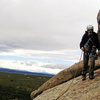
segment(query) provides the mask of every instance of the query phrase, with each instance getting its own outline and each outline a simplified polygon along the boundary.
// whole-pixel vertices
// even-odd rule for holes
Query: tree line
[[[31,91],[26,90],[26,89],[20,87],[20,88],[13,87],[9,86],[11,87],[5,86],[0,85],[0,100],[31,100],[30,95]]]

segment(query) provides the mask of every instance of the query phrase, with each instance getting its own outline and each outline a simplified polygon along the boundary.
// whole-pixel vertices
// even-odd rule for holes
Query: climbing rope
[[[57,100],[69,90],[73,83],[77,72],[77,70],[74,75],[73,79],[67,89],[61,93],[62,94],[55,99],[56,100]],[[79,61],[80,63],[82,56],[83,52],[82,51],[80,57]]]

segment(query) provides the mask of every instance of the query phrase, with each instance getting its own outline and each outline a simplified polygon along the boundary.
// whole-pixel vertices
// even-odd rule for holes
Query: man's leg
[[[81,80],[85,80],[86,79],[86,75],[88,66],[88,62],[89,58],[88,52],[84,52],[83,61],[83,63],[82,73],[82,77],[83,79]]]
[[[97,50],[93,49],[90,55],[90,61],[89,74],[89,78],[92,79],[94,78],[94,71],[95,61],[95,57],[96,51]]]

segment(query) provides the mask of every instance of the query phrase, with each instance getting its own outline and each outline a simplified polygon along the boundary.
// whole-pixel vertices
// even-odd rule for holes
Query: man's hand
[[[81,50],[84,51],[84,47],[82,47]]]
[[[93,44],[92,48],[96,49],[96,46],[94,45]]]
[[[99,58],[100,56],[100,49],[97,54],[98,54]]]

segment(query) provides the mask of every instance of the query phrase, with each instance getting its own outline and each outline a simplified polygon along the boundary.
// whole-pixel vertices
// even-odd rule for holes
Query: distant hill
[[[54,74],[44,73],[32,72],[21,70],[17,70],[4,68],[0,68],[0,72],[4,72],[13,73],[26,74],[33,75],[46,76],[54,76]]]

